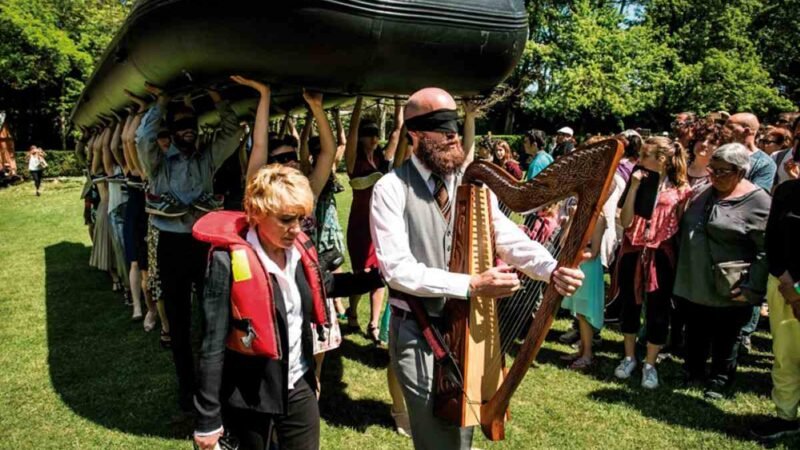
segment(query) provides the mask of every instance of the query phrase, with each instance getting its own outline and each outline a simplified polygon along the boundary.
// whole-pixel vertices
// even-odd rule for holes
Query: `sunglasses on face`
[[[670,126],[674,129],[678,128],[682,128],[690,126],[694,123],[690,121],[677,122],[679,121],[673,121]]]
[[[298,157],[296,153],[292,151],[287,152],[272,156],[271,154],[268,158],[268,164],[285,164],[298,161]]]

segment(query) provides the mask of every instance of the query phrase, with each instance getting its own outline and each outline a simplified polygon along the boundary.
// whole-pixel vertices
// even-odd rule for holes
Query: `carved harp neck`
[[[474,162],[466,169],[463,179],[464,183],[483,184],[492,190],[500,201],[516,212],[526,212],[572,196],[576,197],[578,202],[560,253],[557,258],[559,266],[577,267],[581,260],[582,251],[588,242],[612,181],[614,173],[623,152],[622,144],[618,140],[610,139],[577,150],[558,159],[527,183],[518,182],[497,166],[484,162]],[[481,406],[481,425],[484,433],[490,441],[504,439],[504,419],[511,397],[521,382],[538,352],[551,325],[562,298],[550,284],[544,291],[542,303],[512,365],[494,396]]]

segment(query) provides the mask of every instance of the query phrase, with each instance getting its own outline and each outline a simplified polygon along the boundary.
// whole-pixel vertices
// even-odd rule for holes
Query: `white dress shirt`
[[[406,192],[403,182],[393,171],[378,180],[374,188],[371,201],[371,224],[370,229],[379,262],[379,267],[388,286],[395,290],[421,297],[441,297],[466,299],[471,275],[448,272],[442,269],[428,267],[415,259],[410,250],[408,230],[405,221]],[[490,194],[497,255],[505,262],[517,268],[530,277],[538,280],[549,281],[551,273],[557,267],[557,262],[541,244],[531,239],[500,211],[496,197]],[[413,154],[411,160],[432,193],[435,185],[431,171]],[[455,195],[455,177],[451,175],[444,179],[451,201]],[[390,297],[390,304],[408,310],[406,302]]]
[[[288,390],[293,389],[295,384],[308,369],[308,362],[303,358],[302,349],[302,333],[303,321],[302,300],[295,279],[296,269],[300,260],[300,254],[294,246],[285,250],[286,258],[286,266],[282,271],[276,263],[268,257],[260,242],[255,227],[250,227],[246,237],[247,241],[255,251],[261,263],[268,273],[275,275],[285,305],[287,322],[289,356],[288,361],[289,374],[288,379]]]

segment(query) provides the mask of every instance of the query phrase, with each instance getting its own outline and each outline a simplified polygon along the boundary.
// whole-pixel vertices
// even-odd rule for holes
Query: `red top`
[[[631,226],[626,229],[625,236],[632,246],[639,247],[658,248],[663,242],[668,240],[677,233],[679,227],[681,214],[687,201],[691,198],[692,190],[688,185],[682,188],[670,187],[658,192],[656,204],[650,220],[635,215]]]
[[[654,256],[656,249],[663,250],[674,268],[675,261],[675,250],[670,238],[676,234],[679,228],[680,219],[686,203],[691,198],[693,191],[688,185],[680,188],[672,186],[658,193],[656,204],[651,219],[648,220],[640,216],[635,215],[631,226],[626,229],[622,244],[620,248],[611,288],[612,297],[618,293],[619,264],[624,254],[642,252],[634,274],[634,293],[637,304],[642,304],[645,292],[653,292],[659,288]]]

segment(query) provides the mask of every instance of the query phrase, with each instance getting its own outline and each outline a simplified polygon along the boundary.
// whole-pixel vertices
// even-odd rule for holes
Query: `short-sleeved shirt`
[[[773,183],[775,178],[776,169],[776,165],[772,158],[764,152],[758,149],[750,155],[750,168],[745,178],[768,192],[772,190]]]
[[[545,151],[538,151],[529,165],[526,172],[525,177],[525,182],[533,178],[553,162],[553,157]]]

